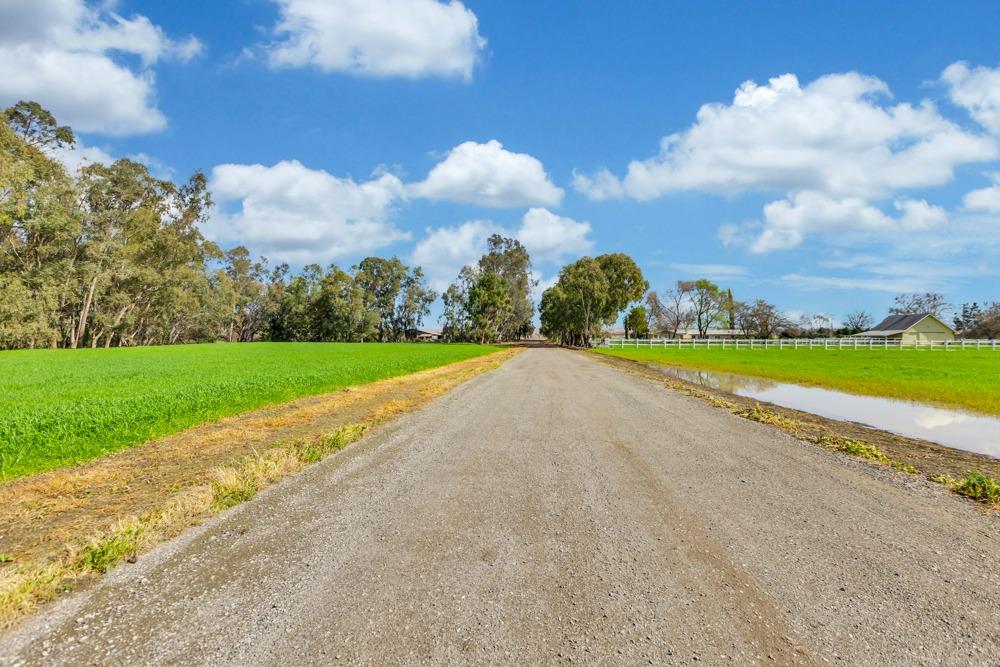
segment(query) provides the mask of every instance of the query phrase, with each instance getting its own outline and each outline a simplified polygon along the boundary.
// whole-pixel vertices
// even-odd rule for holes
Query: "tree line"
[[[420,267],[409,268],[396,258],[369,257],[347,270],[310,264],[294,275],[286,263],[270,267],[265,258],[253,258],[244,246],[223,251],[199,232],[213,204],[205,175],[198,171],[181,185],[153,176],[145,165],[123,157],[109,165],[93,163],[71,175],[51,152],[74,145],[73,129],[58,124],[52,114],[33,102],[21,102],[3,111],[0,138],[0,348],[127,346],[225,340],[335,341],[400,340],[425,317],[437,295],[428,288]]]

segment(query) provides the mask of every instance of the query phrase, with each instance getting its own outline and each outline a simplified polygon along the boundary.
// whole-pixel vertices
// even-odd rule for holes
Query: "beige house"
[[[855,335],[861,337],[874,337],[900,340],[905,344],[939,342],[955,340],[955,331],[933,314],[925,313],[917,314],[891,315],[872,329]]]

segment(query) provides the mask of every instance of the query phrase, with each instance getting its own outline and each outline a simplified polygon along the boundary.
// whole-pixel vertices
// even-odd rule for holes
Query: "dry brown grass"
[[[499,366],[520,350],[512,348],[484,357],[272,407],[207,424],[75,467],[16,480],[0,486],[0,575],[0,629],[8,628],[46,601],[78,586],[216,513],[250,499],[267,486],[339,450],[363,436],[367,430],[421,405],[479,374]]]

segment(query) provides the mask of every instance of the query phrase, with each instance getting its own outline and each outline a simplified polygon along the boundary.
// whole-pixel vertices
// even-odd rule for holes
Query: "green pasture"
[[[597,349],[599,353],[650,363],[696,369],[735,373],[834,389],[857,394],[905,399],[963,408],[986,414],[1000,415],[1000,351],[891,349],[886,350],[760,349],[741,349],[641,348]]]
[[[455,362],[495,351],[493,346],[428,344],[240,343],[87,350],[24,350],[0,352],[0,480],[74,464],[201,423],[307,395],[318,394]]]

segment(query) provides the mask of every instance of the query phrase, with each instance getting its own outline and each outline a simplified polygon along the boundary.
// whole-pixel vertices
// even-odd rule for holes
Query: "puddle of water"
[[[925,440],[955,448],[1000,458],[1000,419],[964,411],[899,400],[850,394],[838,391],[805,386],[734,374],[658,366],[662,370],[680,379],[704,386],[837,420],[854,422],[901,435]]]

